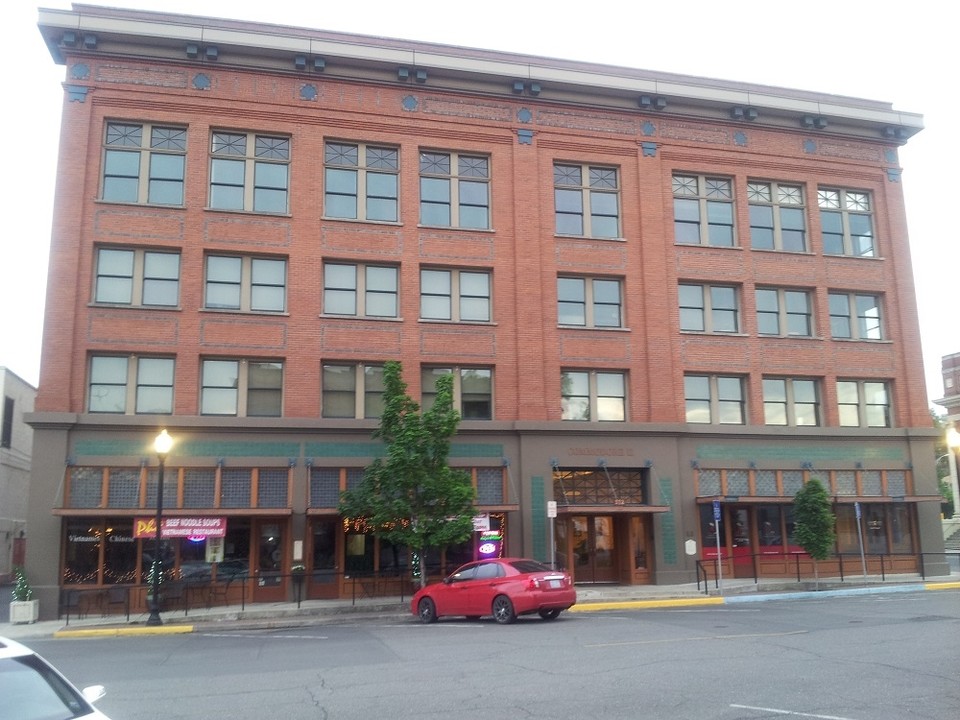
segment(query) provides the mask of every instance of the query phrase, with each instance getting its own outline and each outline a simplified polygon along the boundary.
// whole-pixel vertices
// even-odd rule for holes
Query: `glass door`
[[[255,549],[256,571],[253,577],[253,602],[277,602],[285,599],[285,586],[283,582],[283,555],[284,541],[283,524],[277,521],[261,521],[255,524],[257,529],[256,536],[257,545]]]
[[[588,583],[617,582],[619,578],[617,570],[615,529],[613,516],[572,516],[571,521],[571,531],[573,570],[575,582]]]

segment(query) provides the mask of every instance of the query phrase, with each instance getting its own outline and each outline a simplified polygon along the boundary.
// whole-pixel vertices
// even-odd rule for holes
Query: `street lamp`
[[[159,595],[160,577],[162,572],[161,551],[161,520],[163,505],[164,472],[166,457],[173,445],[173,439],[164,428],[154,441],[154,449],[159,459],[155,531],[154,555],[152,560],[150,577],[152,588],[152,599],[150,605],[150,614],[146,622],[147,626],[158,626],[163,624],[160,615],[160,599]]]
[[[960,482],[958,482],[958,465],[957,456],[960,451],[960,432],[954,427],[950,427],[946,433],[946,443],[948,447],[948,463],[953,499],[953,518],[960,518]]]

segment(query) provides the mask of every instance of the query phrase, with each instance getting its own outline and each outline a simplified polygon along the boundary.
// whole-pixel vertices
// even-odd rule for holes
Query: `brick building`
[[[40,10],[40,29],[55,62],[65,65],[64,106],[40,388],[32,423],[36,436],[28,565],[52,613],[58,588],[139,585],[153,546],[138,532],[156,504],[158,472],[151,440],[164,427],[177,441],[166,462],[164,516],[207,520],[215,530],[182,538],[166,527],[163,560],[170,578],[198,573],[217,582],[226,566],[249,569],[247,600],[288,598],[292,565],[304,563],[309,597],[347,593],[349,575],[404,576],[408,555],[336,513],[337,497],[375,456],[383,362],[401,359],[410,393],[428,406],[436,376],[452,371],[462,421],[450,462],[469,470],[477,489],[478,533],[473,541],[429,558],[437,574],[499,537],[501,551],[553,561],[572,570],[578,582],[667,583],[695,580],[699,562],[712,569],[718,534],[726,574],[792,573],[792,496],[808,477],[818,476],[836,497],[840,552],[859,559],[854,507],[864,512],[866,550],[875,569],[914,571],[925,553],[941,552],[931,424],[927,407],[897,148],[922,127],[921,118],[879,102],[622,68],[297,28],[76,5],[70,11]],[[946,567],[931,555],[926,573]]]

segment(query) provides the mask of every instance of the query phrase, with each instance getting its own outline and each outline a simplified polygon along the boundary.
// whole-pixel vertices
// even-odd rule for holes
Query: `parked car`
[[[21,720],[74,720],[109,720],[107,716],[95,709],[91,704],[105,695],[103,686],[95,685],[79,690],[51,665],[27,647],[17,642],[0,637],[0,717]]]
[[[499,624],[510,624],[520,615],[537,613],[545,620],[553,620],[576,603],[577,596],[571,577],[566,572],[554,570],[535,560],[518,558],[501,558],[472,562],[464,565],[438,583],[430,585],[416,592],[411,601],[411,612],[425,623],[431,623],[444,616],[465,616],[470,619],[491,615]]]

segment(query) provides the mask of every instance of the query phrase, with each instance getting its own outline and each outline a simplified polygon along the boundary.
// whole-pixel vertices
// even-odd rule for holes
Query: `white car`
[[[18,642],[0,637],[0,718],[14,720],[110,720],[91,705],[105,694],[103,686],[95,685],[79,690],[45,660],[28,648]]]

